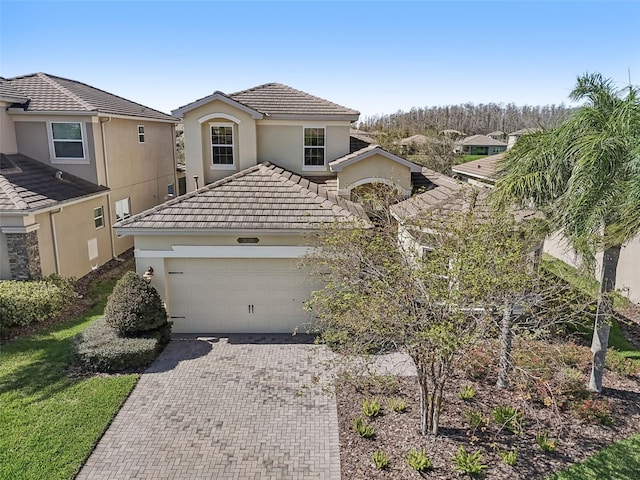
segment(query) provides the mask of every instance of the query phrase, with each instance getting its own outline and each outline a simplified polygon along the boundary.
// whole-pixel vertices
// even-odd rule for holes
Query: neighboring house
[[[80,277],[127,250],[133,245],[132,238],[118,237],[110,225],[160,203],[174,195],[176,183],[174,133],[176,118],[76,81],[41,73],[0,80],[0,151],[3,155],[0,176],[0,278],[29,278],[56,273],[65,276]]]
[[[515,144],[521,136],[530,133],[540,130],[539,128],[523,128],[508,134],[507,149],[511,149]]]
[[[507,149],[507,144],[503,142],[484,135],[473,135],[462,140],[456,143],[456,151],[466,155],[492,155],[500,153]]]
[[[494,139],[495,140],[504,141],[506,137],[506,136],[505,132],[499,131],[494,131],[492,132],[487,134],[487,136]]]
[[[493,188],[496,180],[496,173],[497,163],[504,157],[504,153],[493,155],[468,162],[453,166],[452,171],[455,177],[459,178],[467,183],[478,186]]]
[[[640,271],[637,267],[640,263],[640,234],[628,242],[621,250],[616,279],[616,288],[625,296],[636,303],[640,303]],[[497,166],[498,162],[505,154],[501,154],[480,159],[453,167],[454,174],[468,183],[478,186],[485,186],[492,189],[498,179]],[[565,238],[559,232],[548,236],[544,243],[543,251],[575,267],[579,267],[580,263],[579,257],[576,253],[568,244]],[[600,266],[595,271],[595,278],[600,279]],[[602,263],[602,252],[597,257],[598,266]]]
[[[363,206],[354,201],[374,186],[393,189],[402,197],[436,188],[431,172],[383,149],[350,135],[350,126],[360,114],[356,111],[277,83],[272,83],[231,94],[218,92],[173,111],[184,123],[187,194],[116,224],[118,234],[134,236],[137,269],[142,274],[150,265],[154,270],[152,282],[165,301],[176,332],[288,332],[308,319],[302,305],[317,285],[312,275],[297,263],[308,252],[309,236],[317,235],[328,225],[346,222],[369,222]]]

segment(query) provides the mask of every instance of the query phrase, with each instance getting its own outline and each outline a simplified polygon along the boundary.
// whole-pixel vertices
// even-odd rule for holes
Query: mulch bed
[[[98,279],[105,280],[120,278],[129,266],[124,262],[112,259],[97,269],[78,279],[74,286],[77,296],[72,305],[67,308],[61,315],[38,322],[23,326],[18,326],[0,330],[0,346],[13,340],[48,330],[54,326],[69,320],[83,316],[92,308],[95,303],[89,294],[89,289],[91,282]],[[118,256],[122,259],[127,260],[133,258],[133,248]]]
[[[542,479],[552,473],[582,460],[607,445],[640,432],[640,378],[624,378],[611,371],[605,372],[603,396],[611,401],[613,425],[594,424],[579,419],[569,411],[559,412],[527,401],[513,392],[497,389],[493,384],[474,382],[460,376],[451,379],[446,392],[438,437],[422,437],[419,431],[419,410],[417,382],[415,378],[397,378],[397,391],[391,392],[389,388],[358,388],[352,383],[339,385],[337,392],[342,479],[401,479],[420,478],[420,474],[411,470],[406,461],[406,454],[411,448],[424,449],[433,461],[433,469],[423,474],[424,478],[443,479],[457,478],[463,475],[454,470],[452,457],[462,444],[469,453],[481,449],[484,464],[489,465],[484,478],[501,480],[522,479]],[[521,406],[526,405],[524,420],[524,433],[517,435],[499,429],[492,420],[485,430],[473,430],[465,420],[468,409],[481,410],[486,417],[491,417],[491,410],[497,406]],[[382,415],[366,421],[375,428],[375,438],[370,440],[361,437],[353,430],[352,419],[361,414],[361,400],[375,396],[382,406]],[[535,441],[535,433],[548,430],[552,439],[557,441],[557,450],[552,453],[543,453]],[[391,457],[387,470],[377,470],[372,461],[372,453],[381,449]],[[512,467],[503,462],[497,451],[515,448],[519,449],[517,464]],[[395,413],[387,405],[388,397],[400,397],[407,401],[406,413]],[[465,402],[457,396],[461,385],[473,385],[477,392],[473,400]]]

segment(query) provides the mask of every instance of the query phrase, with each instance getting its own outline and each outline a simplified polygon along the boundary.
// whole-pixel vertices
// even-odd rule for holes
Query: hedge
[[[60,314],[64,309],[70,305],[76,295],[73,286],[74,281],[70,279],[65,279],[57,275],[53,275],[34,281],[20,281],[12,280],[0,281],[0,327],[22,326],[34,322],[42,321]]]

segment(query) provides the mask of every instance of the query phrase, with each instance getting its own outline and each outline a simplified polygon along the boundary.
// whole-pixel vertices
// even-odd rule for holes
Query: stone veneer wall
[[[9,257],[10,269],[12,277],[19,280],[29,280],[38,278],[42,276],[38,242],[37,231],[26,233],[6,233],[6,238]]]

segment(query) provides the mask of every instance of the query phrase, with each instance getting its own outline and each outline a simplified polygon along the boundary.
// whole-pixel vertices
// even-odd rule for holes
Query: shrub
[[[378,450],[373,453],[372,458],[373,461],[376,467],[381,470],[387,468],[389,463],[389,457],[385,452]]]
[[[109,373],[123,372],[129,370],[136,370],[147,367],[151,363],[166,344],[160,341],[166,336],[166,331],[170,331],[170,323],[161,329],[154,331],[147,337],[136,337],[132,338],[119,336],[115,330],[108,326],[102,317],[88,327],[75,338],[72,347],[74,359],[77,364],[90,371]]]
[[[464,447],[461,445],[458,452],[454,457],[454,469],[461,472],[474,476],[480,475],[489,467],[482,463],[482,455],[480,450],[478,450],[472,454],[467,452]]]
[[[577,415],[579,417],[591,423],[599,423],[605,425],[609,425],[613,423],[611,416],[611,405],[609,400],[595,397],[581,401],[583,402],[577,403],[574,407],[574,411]]]
[[[500,406],[493,409],[492,414],[493,418],[496,423],[512,433],[517,434],[521,433],[522,423],[522,414],[512,407],[506,406]]]
[[[363,417],[359,416],[353,419],[353,425],[354,429],[358,434],[364,438],[369,439],[373,438],[375,434],[374,428],[366,423]]]
[[[418,450],[412,448],[407,455],[407,461],[410,467],[415,471],[420,472],[424,472],[428,470],[432,467],[433,460],[427,455],[425,450]]]
[[[167,314],[160,297],[156,290],[141,277],[134,272],[128,271],[116,284],[107,302],[104,313],[106,323],[122,335],[133,335],[142,332],[156,329],[167,323]]]
[[[478,410],[469,410],[466,414],[466,419],[470,426],[474,429],[481,428],[485,428],[489,423],[488,419],[482,416],[482,412]]]
[[[475,380],[485,380],[489,376],[495,372],[491,371],[494,369],[497,361],[495,357],[491,354],[489,349],[483,348],[476,348],[468,351],[462,361],[462,367],[468,378]]]
[[[556,442],[552,440],[549,440],[548,431],[538,432],[535,437],[536,442],[543,452],[548,453],[556,451]]]
[[[0,328],[26,325],[30,323],[41,321],[58,315],[71,304],[75,296],[72,279],[65,279],[57,275],[52,275],[41,279],[33,281],[16,281],[12,280],[0,281]]]
[[[398,413],[403,413],[406,411],[407,405],[406,401],[402,399],[398,398],[389,398],[388,400],[388,404],[391,410]]]
[[[381,407],[377,399],[375,398],[370,400],[364,399],[362,402],[362,412],[368,417],[375,417],[379,415]]]
[[[471,385],[463,385],[460,390],[458,394],[459,398],[465,401],[468,401],[474,398],[476,392],[475,388]]]
[[[504,463],[510,466],[515,466],[517,462],[518,456],[518,448],[515,448],[511,450],[498,451],[499,456],[500,456]]]
[[[614,349],[610,349],[607,353],[606,360],[606,367],[616,372],[621,375],[630,377],[635,376],[640,376],[640,361],[629,358],[624,356]]]

